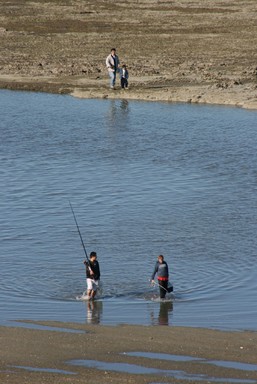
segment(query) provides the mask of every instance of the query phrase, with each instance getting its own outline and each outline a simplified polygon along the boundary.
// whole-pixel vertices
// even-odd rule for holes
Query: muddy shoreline
[[[143,0],[139,1],[129,0],[124,3],[114,3],[110,0],[101,0],[82,2],[78,0],[47,1],[37,0],[33,2],[11,0],[0,4],[0,89],[7,89],[68,94],[85,98],[119,98],[159,101],[232,105],[246,108],[257,109],[257,13],[255,0],[230,2],[214,0],[207,3],[203,0],[194,1]],[[122,62],[127,64],[130,74],[129,91],[122,91],[118,82],[116,91],[109,91],[105,59],[114,45]]]
[[[126,325],[114,327],[52,322],[41,322],[40,325],[55,327],[56,331],[25,328],[7,327],[0,327],[1,341],[1,355],[0,378],[1,382],[10,384],[50,383],[61,383],[65,382],[76,383],[144,383],[189,383],[197,383],[200,379],[203,384],[211,382],[215,379],[221,379],[223,383],[232,382],[236,379],[244,383],[257,381],[256,356],[257,334],[253,332],[227,332],[203,329],[178,327],[160,327],[130,326]],[[106,367],[102,370],[90,366],[74,365],[71,360],[90,360],[104,363]],[[162,356],[152,359],[141,356],[130,356],[130,352],[143,352],[159,354],[166,354],[172,358],[166,361]],[[116,363],[131,364],[124,369],[129,368],[130,372],[123,371],[125,366],[121,366],[121,371],[116,371]],[[78,333],[66,332],[62,328],[79,331]],[[225,360],[229,366],[215,365]],[[157,373],[147,373],[148,369],[157,370]],[[138,373],[138,369],[144,372]]]

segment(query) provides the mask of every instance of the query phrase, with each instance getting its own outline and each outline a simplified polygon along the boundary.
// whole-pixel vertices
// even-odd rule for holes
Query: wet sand
[[[250,380],[257,383],[257,370],[248,365],[249,369],[244,371],[242,363],[257,364],[257,334],[253,332],[227,332],[203,329],[172,327],[120,326],[112,327],[96,325],[73,324],[50,322],[43,322],[39,324],[59,328],[59,331],[55,331],[8,327],[1,327],[1,351],[0,382],[5,384],[56,383],[123,383],[197,383],[200,376],[202,383],[212,382],[212,378],[222,378],[221,382],[228,383],[233,379],[237,379],[244,383]],[[130,373],[115,372],[113,364],[107,369],[99,370],[92,367],[86,367],[69,364],[68,362],[75,359],[86,359],[109,363],[125,363],[175,372],[175,377],[171,376],[166,377],[161,374],[134,374],[134,366],[130,367]],[[177,359],[167,360],[151,359],[142,357],[128,356],[127,352],[147,352],[177,355]],[[237,363],[235,368],[217,366],[212,363],[213,360],[233,362]],[[82,331],[79,333],[63,332],[63,328]],[[180,356],[187,356],[193,358],[188,361],[181,361]],[[50,369],[65,371],[67,373],[57,372],[50,372]],[[20,367],[29,367],[38,371],[32,371]],[[189,381],[192,375],[196,375],[194,379]],[[205,359],[204,363],[196,358]],[[186,374],[187,378],[182,376]]]
[[[143,100],[158,100],[174,102],[224,104],[257,109],[257,59],[256,55],[257,37],[257,17],[256,0],[239,0],[231,2],[224,0],[191,0],[170,1],[166,0],[128,0],[124,2],[114,2],[110,0],[89,0],[85,2],[77,0],[55,0],[48,2],[41,0],[30,2],[23,0],[11,0],[0,4],[0,88],[28,90],[71,94],[78,97],[91,98],[121,98]],[[129,90],[123,91],[117,83],[117,91],[111,91],[108,86],[109,82],[104,60],[114,45],[122,63],[126,63],[130,73]]]

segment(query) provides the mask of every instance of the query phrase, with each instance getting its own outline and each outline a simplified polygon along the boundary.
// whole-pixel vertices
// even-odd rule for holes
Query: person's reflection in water
[[[108,120],[112,129],[115,128],[119,130],[123,130],[127,128],[129,109],[129,103],[127,100],[123,99],[124,100],[111,100],[111,103],[110,108],[108,112]]]
[[[165,302],[160,302],[160,308],[159,312],[158,321],[159,325],[169,325],[169,317],[170,313],[173,311],[173,303],[172,301],[169,301]]]
[[[87,323],[90,324],[98,324],[102,321],[101,320],[103,309],[103,304],[101,301],[89,300],[87,303]]]
[[[128,100],[122,99],[124,100],[121,100],[120,108],[124,111],[122,112],[126,111],[127,113],[129,104]]]
[[[154,311],[151,312],[151,321],[152,325],[169,325],[169,321],[173,310],[173,302],[171,301],[161,301],[160,304],[159,312],[158,316],[159,317],[155,316]]]

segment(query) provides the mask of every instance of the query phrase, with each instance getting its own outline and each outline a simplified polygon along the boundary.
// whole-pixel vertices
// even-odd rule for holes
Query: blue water
[[[1,178],[0,201],[0,324],[16,320],[54,320],[111,324],[127,323],[136,324],[164,324],[227,329],[257,329],[257,266],[256,259],[257,239],[256,235],[257,221],[257,112],[218,106],[199,106],[183,104],[153,103],[113,100],[81,100],[66,96],[20,92],[0,91],[1,112],[0,171]],[[75,299],[85,290],[84,254],[69,205],[71,200],[88,253],[92,250],[97,250],[102,275],[103,291],[101,298],[92,305]],[[169,266],[175,294],[165,304],[153,299],[158,295],[158,288],[150,288],[149,281],[156,258],[162,252]]]

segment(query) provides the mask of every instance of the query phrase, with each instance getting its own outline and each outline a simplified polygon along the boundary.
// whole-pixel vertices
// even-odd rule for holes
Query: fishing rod
[[[79,228],[78,223],[76,219],[76,218],[71,202],[69,201],[70,206],[74,219],[74,220],[76,224],[77,228],[81,241],[86,257],[88,263],[90,266],[90,263],[87,253],[85,245],[83,241],[83,239]]]
[[[158,283],[154,281],[152,284],[155,285],[159,286],[161,288],[167,292],[165,293],[169,293],[173,292],[173,285],[170,283],[169,282],[170,286],[168,286],[168,289],[165,288]]]

